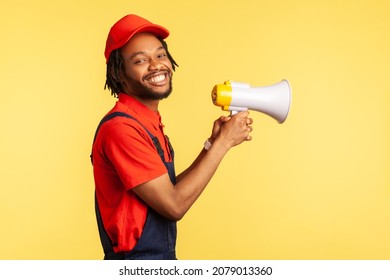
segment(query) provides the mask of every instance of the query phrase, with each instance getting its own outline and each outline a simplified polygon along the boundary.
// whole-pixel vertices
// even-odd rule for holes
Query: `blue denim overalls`
[[[175,248],[176,242],[176,236],[177,232],[176,227],[176,222],[170,220],[162,216],[149,207],[145,224],[140,239],[132,250],[128,252],[115,253],[113,249],[112,243],[104,228],[97,201],[95,195],[95,208],[100,238],[105,254],[104,259],[107,260],[123,259],[148,260],[176,260]],[[172,162],[165,162],[164,152],[157,138],[152,134],[141,124],[152,139],[161,159],[166,167],[172,184],[176,185],[176,178],[173,159],[174,155],[173,149],[168,139],[169,148],[172,156]],[[95,134],[95,138],[100,127],[103,123],[113,118],[118,116],[130,118],[138,122],[134,117],[122,112],[114,112],[104,117],[101,122],[100,122]]]

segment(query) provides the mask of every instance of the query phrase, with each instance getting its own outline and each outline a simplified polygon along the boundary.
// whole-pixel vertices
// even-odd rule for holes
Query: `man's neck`
[[[158,108],[159,102],[161,100],[147,99],[141,98],[138,96],[136,96],[131,94],[125,93],[128,94],[130,96],[131,96],[137,100],[151,110],[155,112],[158,112]]]

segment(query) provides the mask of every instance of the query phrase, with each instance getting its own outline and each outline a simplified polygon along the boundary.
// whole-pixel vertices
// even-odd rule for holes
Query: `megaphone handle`
[[[231,106],[229,107],[230,111],[229,109],[230,113],[230,116],[237,114],[237,113],[242,111],[246,111],[249,109],[244,107]]]

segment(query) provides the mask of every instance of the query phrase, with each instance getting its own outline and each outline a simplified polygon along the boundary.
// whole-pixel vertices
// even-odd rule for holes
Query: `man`
[[[251,140],[252,120],[245,111],[230,117],[221,117],[215,121],[210,138],[206,142],[205,147],[191,166],[178,176],[175,175],[173,163],[173,150],[165,134],[158,108],[160,100],[168,97],[172,90],[172,74],[176,64],[169,52],[164,40],[169,34],[168,30],[136,15],[127,15],[112,26],[107,39],[105,53],[107,65],[107,76],[106,85],[115,97],[119,98],[117,103],[101,122],[96,133],[92,153],[96,191],[96,209],[100,235],[105,254],[105,259],[176,259],[175,249],[176,239],[176,222],[182,218],[203,191],[223,158],[230,148],[245,141]]]

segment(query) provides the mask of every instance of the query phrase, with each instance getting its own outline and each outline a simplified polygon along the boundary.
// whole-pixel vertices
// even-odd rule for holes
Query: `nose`
[[[158,71],[162,68],[162,64],[158,59],[152,58],[151,58],[149,66],[149,70],[154,71]]]

